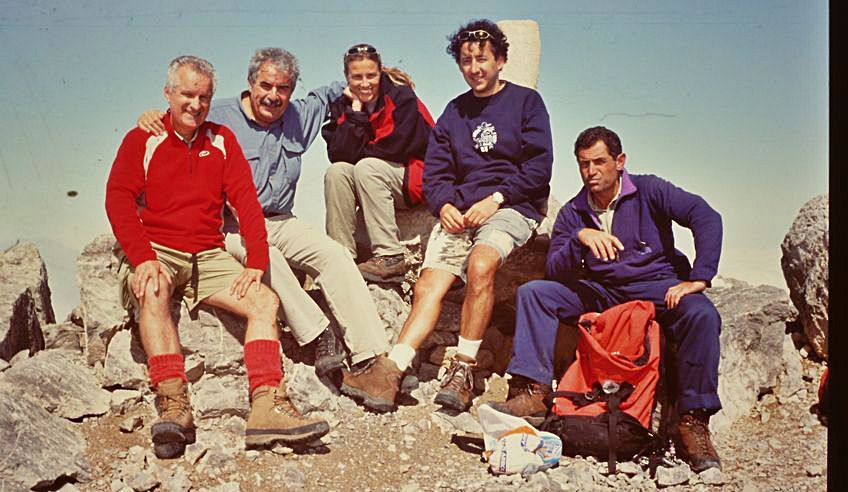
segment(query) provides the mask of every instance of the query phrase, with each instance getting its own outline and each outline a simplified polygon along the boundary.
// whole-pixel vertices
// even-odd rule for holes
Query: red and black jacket
[[[405,164],[403,195],[408,207],[423,201],[422,185],[424,158],[429,137],[434,121],[428,110],[409,86],[394,84],[386,74],[381,74],[380,95],[373,113],[352,111],[349,99],[342,95],[330,104],[330,120],[322,129],[322,135],[327,143],[328,158],[332,162],[346,162],[354,164],[363,158],[372,157]]]

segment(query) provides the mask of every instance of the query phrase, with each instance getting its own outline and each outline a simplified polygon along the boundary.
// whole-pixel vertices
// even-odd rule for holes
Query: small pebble
[[[125,433],[130,433],[142,427],[143,423],[143,420],[141,416],[134,416],[123,420],[119,426],[120,430]]]

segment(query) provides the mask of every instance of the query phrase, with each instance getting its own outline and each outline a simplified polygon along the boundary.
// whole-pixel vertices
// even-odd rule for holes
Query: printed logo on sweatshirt
[[[487,152],[494,147],[497,142],[497,133],[493,124],[486,122],[481,122],[472,133],[472,138],[475,143],[474,148],[481,152]]]
[[[199,153],[199,157],[204,157],[210,155],[210,152],[208,150],[204,150]]]

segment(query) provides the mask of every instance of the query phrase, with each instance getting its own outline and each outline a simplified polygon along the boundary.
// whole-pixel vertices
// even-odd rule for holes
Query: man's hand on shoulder
[[[158,136],[165,132],[165,128],[162,119],[165,113],[157,109],[149,109],[140,115],[137,121],[137,126],[141,129]]]
[[[701,292],[706,289],[706,282],[699,280],[694,281],[684,281],[668,289],[665,296],[665,302],[668,309],[673,309],[678,305],[682,297],[689,294]]]
[[[229,293],[234,296],[240,299],[245,296],[252,285],[254,285],[254,290],[258,292],[260,288],[261,280],[263,274],[262,270],[251,268],[245,268],[241,274],[233,283],[230,288]]]
[[[136,267],[133,275],[131,287],[133,292],[139,300],[145,295],[148,281],[153,282],[153,289],[154,293],[158,294],[162,285],[160,285],[159,276],[160,272],[164,276],[167,282],[166,286],[170,292],[170,287],[172,283],[171,275],[166,270],[161,268],[161,264],[156,260],[148,260],[141,263]]]
[[[500,205],[496,203],[490,195],[474,204],[474,205],[467,210],[463,217],[465,227],[477,227],[481,225],[499,209]]]
[[[450,203],[446,203],[440,210],[440,221],[442,228],[446,230],[447,232],[456,234],[462,232],[465,228],[463,215],[455,206]]]
[[[617,257],[619,251],[623,251],[624,247],[620,240],[615,236],[599,230],[590,228],[582,228],[577,234],[579,241],[591,250],[596,259],[601,259],[604,261],[608,261]]]

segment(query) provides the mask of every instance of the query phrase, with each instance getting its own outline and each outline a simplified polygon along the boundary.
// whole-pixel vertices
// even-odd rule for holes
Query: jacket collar
[[[593,213],[588,201],[588,190],[584,185],[575,197],[571,201],[571,205],[574,210],[585,213]],[[626,169],[623,169],[621,175],[621,188],[619,200],[636,193],[637,189]]]
[[[180,142],[192,145],[198,140],[209,124],[208,120],[204,121],[197,129],[194,135],[190,139],[186,140],[175,131],[171,117],[171,111],[168,109],[162,119],[164,125],[167,133]]]

